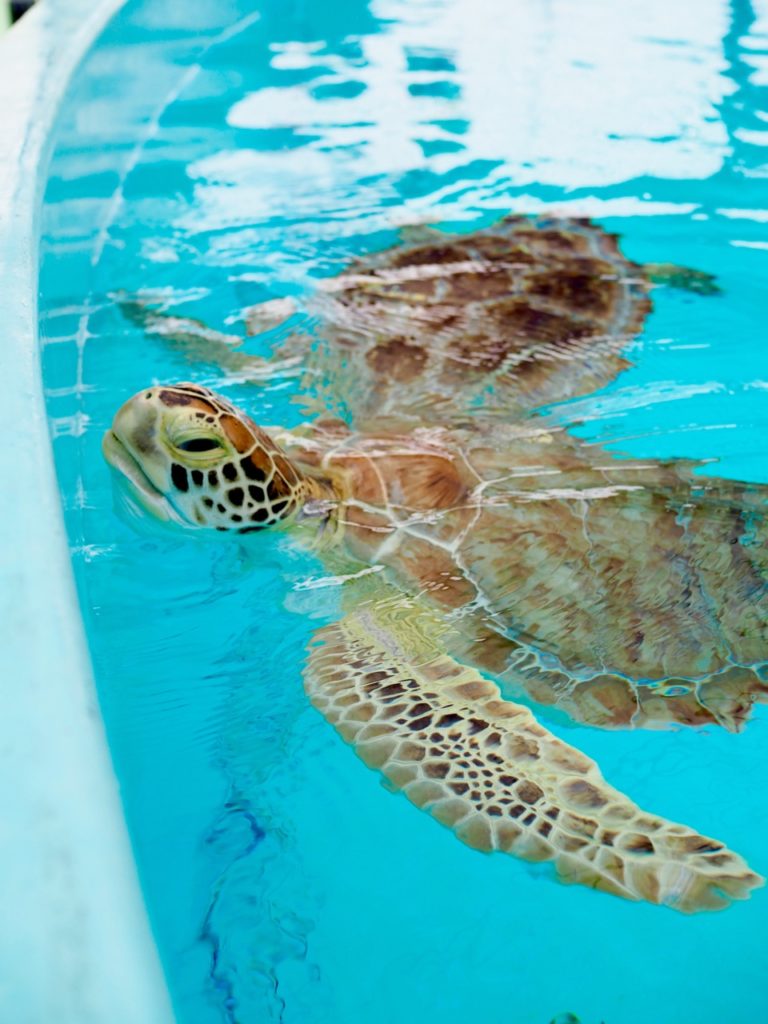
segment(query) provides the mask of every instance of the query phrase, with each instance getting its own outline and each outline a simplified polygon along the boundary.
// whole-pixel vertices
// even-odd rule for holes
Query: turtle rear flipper
[[[309,656],[304,682],[310,699],[369,766],[378,770],[413,802],[453,830],[465,844],[485,852],[500,850],[530,861],[554,861],[560,878],[635,900],[642,899],[686,912],[723,907],[734,899],[744,898],[762,881],[736,853],[686,827],[648,814],[606,783],[594,762],[541,726],[526,707],[501,699],[497,685],[444,654],[426,635],[435,622],[426,611],[380,604],[366,607],[319,631]]]
[[[664,285],[677,289],[702,295],[713,295],[720,294],[722,290],[718,284],[715,276],[707,272],[673,264],[661,263],[649,263],[644,265],[645,276],[653,284]]]

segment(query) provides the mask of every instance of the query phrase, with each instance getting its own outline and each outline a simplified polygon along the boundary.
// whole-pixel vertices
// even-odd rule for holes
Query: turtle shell
[[[406,436],[352,435],[335,447],[324,464],[343,477],[347,497],[342,513],[347,547],[358,560],[387,565],[401,586],[426,597],[450,613],[455,656],[475,664],[542,703],[557,706],[575,718],[602,726],[719,723],[733,730],[741,727],[753,701],[765,699],[768,640],[768,528],[766,487],[694,476],[691,463],[622,461],[559,430],[488,421],[464,430],[423,429]]]
[[[346,402],[355,417],[406,414],[424,422],[447,422],[471,410],[492,412],[512,421],[541,405],[568,399],[601,388],[629,364],[621,352],[639,331],[650,308],[648,285],[641,268],[621,255],[615,236],[585,219],[511,216],[487,229],[459,236],[421,229],[416,239],[354,262],[344,274],[326,281],[315,307],[325,320],[324,334],[340,365],[330,375],[343,382]]]

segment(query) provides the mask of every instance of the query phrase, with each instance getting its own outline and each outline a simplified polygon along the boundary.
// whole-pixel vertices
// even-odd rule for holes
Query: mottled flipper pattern
[[[603,780],[596,763],[540,726],[526,707],[501,699],[497,685],[442,653],[436,643],[425,638],[423,614],[371,605],[318,632],[311,650],[305,676],[308,697],[363,759],[470,846],[486,852],[501,850],[531,861],[554,860],[560,879],[688,912],[725,906],[730,900],[744,898],[762,881],[736,853],[688,828],[646,813]]]

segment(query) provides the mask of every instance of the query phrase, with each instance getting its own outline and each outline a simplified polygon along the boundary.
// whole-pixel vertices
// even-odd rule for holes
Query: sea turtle
[[[349,580],[342,620],[317,631],[304,672],[308,696],[360,756],[470,846],[554,862],[561,879],[686,911],[719,907],[746,895],[762,881],[737,854],[697,832],[646,813],[604,781],[596,764],[536,721],[525,701],[536,700],[599,727],[716,723],[738,729],[754,700],[765,699],[768,599],[765,583],[766,490],[758,486],[695,476],[691,463],[620,459],[529,413],[536,407],[604,385],[626,364],[621,352],[649,309],[647,273],[621,256],[614,238],[585,221],[513,218],[468,236],[434,236],[361,261],[323,289],[324,336],[311,358],[347,419],[321,417],[295,431],[263,430],[224,398],[196,383],[153,385],[136,394],[117,413],[103,448],[133,508],[179,526],[246,534],[269,528],[286,530]],[[146,300],[121,297],[125,310],[153,333],[227,363],[246,377],[269,369],[231,349],[230,340],[191,320],[153,310]],[[701,290],[711,287],[705,275],[665,268],[662,275]],[[301,338],[277,357],[276,373],[292,366]]]

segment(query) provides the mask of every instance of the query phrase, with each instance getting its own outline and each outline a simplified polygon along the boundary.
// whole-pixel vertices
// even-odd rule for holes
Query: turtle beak
[[[141,466],[134,458],[112,430],[108,430],[104,436],[102,443],[103,454],[113,473],[118,510],[127,514],[129,519],[142,519],[149,515],[152,519],[163,522],[178,521],[179,518],[164,495],[156,489],[143,471]]]
[[[164,521],[181,521],[166,494],[167,463],[157,439],[159,411],[143,392],[129,400],[117,411],[111,429],[103,436],[102,449],[105,459],[115,473],[122,505],[134,516],[150,515],[154,519]]]
[[[155,491],[165,493],[168,469],[167,460],[159,443],[160,410],[144,391],[130,398],[119,410],[114,418],[111,430],[107,432],[102,448],[107,462],[125,473],[126,454],[135,465],[136,469]]]

